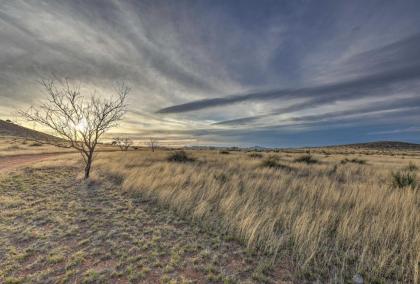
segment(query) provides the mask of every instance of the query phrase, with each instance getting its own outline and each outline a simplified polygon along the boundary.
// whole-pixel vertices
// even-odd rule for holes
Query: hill
[[[387,150],[420,150],[420,144],[396,141],[374,141],[376,142],[359,143],[355,144],[351,144],[336,146],[331,146],[334,147],[341,147],[339,146],[350,148],[358,149]]]
[[[24,138],[29,138],[40,140],[53,140],[58,139],[58,138],[48,134],[30,129],[16,124],[12,122],[8,121],[0,120],[0,136],[8,136]]]

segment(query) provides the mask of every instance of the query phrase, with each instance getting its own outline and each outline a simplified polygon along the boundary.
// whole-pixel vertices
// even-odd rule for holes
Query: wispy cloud
[[[82,82],[86,90],[97,89],[100,94],[108,94],[114,81],[125,80],[133,89],[129,100],[130,110],[117,132],[141,137],[153,135],[200,143],[250,143],[273,144],[279,137],[294,132],[327,131],[328,123],[362,129],[367,133],[374,131],[389,131],[393,127],[410,127],[406,123],[415,116],[413,109],[419,107],[420,65],[420,19],[418,15],[419,1],[390,2],[362,1],[276,1],[272,2],[238,1],[138,1],[18,0],[0,2],[0,117],[7,118],[17,109],[39,101],[44,96],[37,82],[40,77],[53,76]],[[395,123],[387,118],[392,114],[396,119]]]
[[[291,89],[281,89],[258,92],[254,92],[231,96],[201,100],[191,102],[160,109],[157,113],[172,113],[185,112],[249,101],[261,101],[278,99],[303,98],[308,98],[310,101],[299,105],[302,107],[334,102],[337,100],[347,100],[356,99],[361,97],[382,96],[386,93],[395,92],[391,87],[406,87],[406,85],[402,86],[398,86],[398,84],[406,84],[411,81],[417,81],[420,77],[420,61],[417,50],[420,50],[420,36],[417,35],[390,45],[356,55],[353,60],[350,59],[347,64],[341,68],[354,73],[361,65],[374,70],[371,74],[363,75],[351,80],[335,82],[317,86]],[[412,91],[419,86],[418,84],[410,85]]]

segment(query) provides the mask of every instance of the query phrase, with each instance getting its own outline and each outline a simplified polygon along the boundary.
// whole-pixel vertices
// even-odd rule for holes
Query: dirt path
[[[0,173],[17,168],[23,165],[29,165],[32,163],[38,162],[46,159],[50,157],[67,154],[72,154],[77,153],[76,151],[72,152],[55,152],[51,153],[29,154],[21,154],[12,156],[0,157]],[[99,150],[95,153],[100,153],[115,152],[120,150]]]
[[[4,157],[0,157],[0,172],[2,172],[8,170],[14,169],[20,166],[29,164],[43,160],[44,160],[52,156],[62,155],[62,153],[45,153],[41,154],[25,154],[14,156]]]

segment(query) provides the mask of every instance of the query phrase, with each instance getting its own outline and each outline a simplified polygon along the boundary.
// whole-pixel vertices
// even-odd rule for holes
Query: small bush
[[[352,163],[362,164],[366,164],[366,160],[354,158],[352,159],[348,159],[346,158],[342,160],[341,163],[341,164]]]
[[[230,154],[230,152],[226,150],[222,150],[218,153],[223,154]]]
[[[34,142],[29,145],[31,147],[36,147],[43,146],[43,144],[38,142]]]
[[[263,154],[259,153],[250,153],[248,156],[252,158],[262,158],[263,156]]]
[[[228,176],[226,174],[222,173],[220,174],[214,174],[214,178],[220,182],[222,184],[226,183],[228,180]]]
[[[279,158],[276,156],[270,156],[263,160],[261,164],[264,167],[280,169],[284,169],[291,170],[291,169],[289,166],[279,163]]]
[[[416,175],[414,172],[410,171],[398,171],[392,173],[392,183],[394,187],[402,188],[406,187],[417,188],[417,184]]]
[[[418,169],[417,165],[412,162],[409,162],[409,164],[406,168],[406,170],[410,171],[414,171],[418,170]]]
[[[189,156],[185,151],[181,150],[180,151],[176,151],[172,153],[168,156],[167,160],[173,162],[190,162],[195,161],[195,159]]]
[[[24,281],[20,278],[12,277],[7,277],[3,280],[6,281],[3,283],[8,284],[18,284],[23,282]]]
[[[266,167],[270,167],[273,168],[278,166],[279,162],[278,161],[278,157],[274,156],[270,156],[268,157],[262,162],[262,166]]]
[[[22,148],[17,145],[10,145],[12,146],[8,146],[7,149],[8,150],[17,150]]]
[[[305,154],[305,155],[299,157],[294,160],[296,162],[304,163],[309,164],[314,164],[319,162],[318,160],[313,157],[313,156],[309,154]]]

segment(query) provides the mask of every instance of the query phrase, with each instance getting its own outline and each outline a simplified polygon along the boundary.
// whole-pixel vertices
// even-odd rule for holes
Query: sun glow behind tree
[[[73,86],[67,80],[58,87],[52,79],[48,81],[42,81],[43,86],[47,92],[48,96],[48,101],[36,107],[32,106],[28,111],[21,111],[20,113],[27,121],[37,123],[52,130],[57,137],[62,138],[52,141],[47,141],[48,143],[64,147],[70,147],[79,151],[82,156],[85,163],[85,178],[89,177],[91,167],[94,157],[95,150],[101,136],[111,128],[117,126],[119,121],[126,112],[126,106],[125,101],[130,89],[123,83],[119,84],[116,90],[117,96],[106,99],[98,97],[95,93],[88,95],[83,95],[80,90],[80,85]]]

